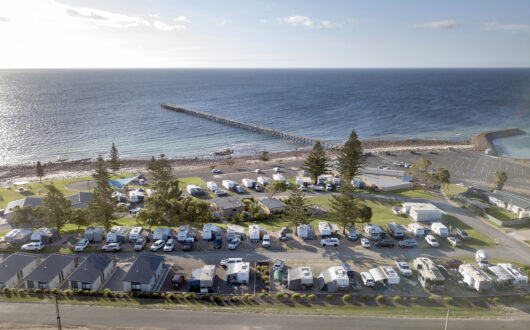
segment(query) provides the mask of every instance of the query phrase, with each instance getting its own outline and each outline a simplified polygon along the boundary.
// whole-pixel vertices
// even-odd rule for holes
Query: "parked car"
[[[191,251],[193,247],[193,239],[188,239],[184,241],[183,251]]]
[[[328,191],[332,191],[333,189],[333,185],[329,183],[327,183],[326,186],[326,190]]]
[[[398,246],[401,248],[409,248],[416,247],[418,244],[416,240],[414,239],[405,239],[398,242]]]
[[[456,269],[460,268],[458,267],[463,264],[463,261],[458,259],[452,259],[445,262],[445,266],[448,268]]]
[[[462,244],[462,243],[459,238],[452,236],[448,237],[447,236],[447,241],[454,247],[461,246]]]
[[[439,247],[439,243],[433,235],[430,234],[425,237],[426,242],[432,247],[436,248]]]
[[[412,276],[412,271],[406,261],[402,261],[396,260],[395,263],[398,270],[403,276]]]
[[[182,285],[184,282],[185,277],[184,274],[178,273],[174,275],[171,282],[172,282],[172,287],[175,289],[179,289]]]
[[[222,247],[222,236],[220,235],[216,235],[213,243],[213,247],[216,249],[218,249]]]
[[[218,189],[213,193],[217,196],[223,196],[229,194],[224,190],[222,189]]]
[[[165,241],[160,239],[160,240],[155,241],[151,246],[150,249],[150,251],[155,252],[159,250],[165,245]]]
[[[357,234],[355,228],[351,227],[348,227],[346,231],[348,236],[347,236],[350,241],[354,241],[358,239]]]
[[[220,261],[220,265],[225,268],[230,264],[234,263],[238,263],[243,262],[242,259],[243,258],[225,258]]]
[[[394,240],[390,239],[383,239],[377,242],[376,243],[376,247],[394,247],[395,245],[395,244]]]
[[[336,238],[326,238],[321,240],[321,246],[338,246],[339,244],[339,240]]]
[[[222,174],[222,171],[218,169],[212,169],[211,173],[212,172],[214,174]]]
[[[373,278],[370,273],[366,272],[362,272],[360,275],[364,285],[367,287],[371,287],[375,286],[375,282]]]
[[[89,242],[89,240],[85,238],[83,238],[76,244],[75,249],[76,252],[80,252],[84,251],[84,249],[88,246]]]
[[[344,270],[349,278],[353,278],[355,274],[355,273],[351,265],[347,264],[341,264],[341,266]]]
[[[232,239],[228,245],[228,249],[233,250],[235,250],[241,243],[241,239],[238,237],[236,237]]]
[[[269,248],[271,244],[270,236],[271,235],[267,234],[263,236],[262,241],[262,247],[267,248]]]
[[[109,252],[117,252],[121,250],[121,246],[120,243],[111,243],[104,245],[101,249],[102,251]]]
[[[280,168],[278,167],[273,167],[273,170],[276,172],[280,172]]]
[[[170,238],[165,244],[163,250],[166,252],[170,252],[174,250],[176,242],[173,238]]]
[[[371,246],[370,242],[366,237],[365,239],[364,237],[360,239],[361,244],[363,248],[370,248]]]
[[[134,250],[136,251],[140,251],[144,249],[146,242],[146,238],[142,236],[140,236],[135,242],[134,246]]]
[[[460,228],[456,228],[455,233],[458,238],[465,241],[470,239],[469,235],[468,234],[464,229]]]
[[[263,172],[259,169],[255,169],[254,172],[258,174],[261,174]]]
[[[276,259],[274,262],[273,267],[273,271],[276,270],[283,271],[285,265],[285,261],[280,259]]]
[[[21,250],[24,251],[38,251],[42,250],[45,246],[42,242],[32,242],[30,243],[29,243],[22,245]]]

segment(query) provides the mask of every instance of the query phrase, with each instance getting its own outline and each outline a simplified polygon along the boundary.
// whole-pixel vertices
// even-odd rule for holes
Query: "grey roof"
[[[62,254],[51,254],[35,269],[29,274],[23,280],[46,282],[51,281],[57,274],[69,264],[73,261],[77,260],[77,256]]]
[[[216,198],[211,200],[211,203],[216,205],[219,209],[232,209],[246,206],[242,201],[236,198],[230,197],[225,197],[223,198]]]
[[[17,274],[18,271],[25,267],[40,256],[32,254],[26,253],[22,253],[18,252],[20,253],[15,253],[10,255],[0,263],[0,282],[5,282],[7,281]]]
[[[24,197],[24,198],[17,200],[9,202],[6,207],[6,212],[4,213],[8,214],[12,212],[17,205],[21,208],[22,208],[26,206],[37,207],[42,205],[42,197]]]
[[[319,290],[323,290],[323,288],[327,286],[327,288],[329,292],[333,292],[337,291],[337,285],[333,278],[332,274],[331,273],[331,268],[330,268],[323,270],[321,274],[318,276],[317,281],[319,288]]]
[[[507,203],[509,203],[522,208],[525,209],[530,209],[530,200],[518,195],[509,192],[496,190],[495,191],[489,194],[491,196],[501,200]]]
[[[124,281],[145,284],[149,284],[151,280],[159,266],[163,263],[165,258],[161,256],[150,254],[140,254],[135,261],[129,270],[124,276],[122,280]]]
[[[71,201],[72,208],[74,205],[87,203],[93,203],[94,200],[92,192],[78,192],[78,193],[71,195],[65,197]]]
[[[283,207],[287,206],[281,201],[275,198],[261,198],[259,201],[261,204],[269,209],[285,208]]]
[[[100,255],[92,254],[87,257],[76,269],[70,276],[68,280],[74,281],[78,281],[88,283],[93,283],[104,271],[113,260],[109,257],[105,255]]]

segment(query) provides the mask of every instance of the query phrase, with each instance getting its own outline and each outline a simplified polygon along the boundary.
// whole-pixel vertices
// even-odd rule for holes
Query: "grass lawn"
[[[400,196],[412,198],[425,199],[430,200],[434,200],[436,197],[435,193],[431,192],[432,191],[414,190],[398,190],[394,191],[377,193],[380,194],[387,195]]]
[[[489,208],[488,214],[489,214],[494,217],[501,221],[509,221],[514,219],[518,217],[517,216],[506,210],[493,205],[489,205],[490,209]]]
[[[468,188],[464,186],[460,186],[455,184],[445,184],[447,185],[443,185],[441,189],[443,194],[449,198],[451,198],[457,195],[466,191],[467,191]]]
[[[442,217],[447,221],[446,226],[452,226],[453,230],[457,227],[465,229],[471,239],[467,241],[462,241],[462,247],[468,247],[480,249],[481,248],[491,247],[495,245],[494,241],[474,229],[461,221],[455,217],[447,214]],[[445,238],[439,240],[441,248],[445,248],[450,247],[450,245]]]

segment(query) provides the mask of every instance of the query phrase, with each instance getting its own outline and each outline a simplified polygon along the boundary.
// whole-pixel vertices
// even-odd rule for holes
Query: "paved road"
[[[185,329],[268,329],[345,329],[391,329],[395,330],[434,329],[444,329],[445,319],[400,319],[351,316],[289,315],[244,314],[217,312],[196,312],[172,310],[118,308],[72,305],[61,305],[60,309],[62,326],[76,326],[122,328],[162,328]],[[0,322],[16,324],[35,324],[52,326],[56,325],[55,308],[54,304],[34,304],[0,303]],[[455,330],[510,329],[524,329],[530,318],[522,316],[522,318],[503,320],[449,319],[448,329]]]

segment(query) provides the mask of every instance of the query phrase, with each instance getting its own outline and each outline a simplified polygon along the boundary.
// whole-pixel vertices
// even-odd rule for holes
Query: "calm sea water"
[[[255,153],[262,150],[279,151],[296,149],[296,144],[279,140],[162,109],[159,103],[171,103],[318,138],[341,142],[354,128],[363,139],[402,139],[414,137],[430,139],[463,139],[485,129],[515,127],[530,131],[530,69],[445,69],[385,70],[381,69],[351,70],[199,70],[162,69],[154,70],[0,70],[0,165],[64,159],[95,158],[99,153],[107,154],[112,142],[116,143],[122,157],[146,158],[163,152],[170,157],[210,157],[214,151],[226,148],[234,149],[237,155]],[[530,137],[515,144],[530,145]]]

